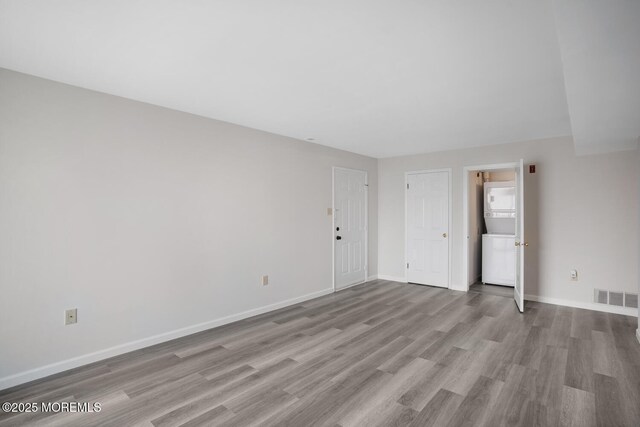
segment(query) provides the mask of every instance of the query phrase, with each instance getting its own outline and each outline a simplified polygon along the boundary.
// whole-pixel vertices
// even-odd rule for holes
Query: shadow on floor
[[[481,293],[494,295],[506,297],[513,297],[513,287],[504,286],[496,285],[485,284],[478,282],[469,287],[469,292]]]

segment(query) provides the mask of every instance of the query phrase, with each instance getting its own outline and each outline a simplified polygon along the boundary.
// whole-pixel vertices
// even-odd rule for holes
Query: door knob
[[[336,240],[340,240],[343,238],[340,236],[336,236]]]
[[[529,243],[527,242],[521,243],[517,241],[516,240],[515,245],[516,247],[523,246],[528,247],[529,245]]]
[[[443,238],[446,238],[447,237],[447,233],[446,232],[442,234]]]
[[[524,242],[523,244],[526,248],[527,246],[528,248],[529,244],[528,242]]]

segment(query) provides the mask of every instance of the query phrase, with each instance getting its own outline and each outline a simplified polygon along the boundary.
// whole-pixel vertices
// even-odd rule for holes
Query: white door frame
[[[332,217],[331,236],[332,258],[332,286],[333,292],[337,292],[335,277],[335,230],[335,222],[336,218],[335,213],[335,171],[338,170],[362,172],[365,176],[365,190],[364,194],[365,200],[365,226],[364,261],[365,265],[364,270],[365,276],[363,282],[358,282],[340,289],[340,291],[359,284],[364,283],[368,280],[368,198],[368,171],[358,169],[333,166],[332,169],[332,204],[331,213]]]
[[[451,245],[452,237],[451,233],[452,225],[452,168],[439,168],[441,169],[418,170],[405,172],[404,195],[404,209],[405,213],[404,220],[405,224],[404,231],[404,270],[404,282],[408,284],[408,274],[406,266],[408,261],[408,242],[407,238],[408,228],[408,197],[407,193],[408,177],[409,175],[418,174],[444,172],[448,172],[448,228],[447,233],[448,237],[447,241],[448,247],[448,263],[447,288],[451,289],[452,261],[452,243]]]
[[[521,163],[517,162],[510,162],[508,163],[503,163],[482,165],[468,166],[463,167],[463,173],[462,171],[463,181],[463,245],[462,252],[463,275],[464,285],[462,290],[467,291],[469,290],[468,276],[469,262],[469,256],[468,252],[469,246],[469,226],[468,185],[468,176],[470,172],[488,171],[506,169],[517,169]]]

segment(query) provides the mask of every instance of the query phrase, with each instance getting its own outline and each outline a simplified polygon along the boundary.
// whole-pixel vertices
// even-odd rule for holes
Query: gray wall
[[[322,293],[332,287],[332,223],[327,211],[332,199],[332,165],[369,171],[369,275],[377,275],[377,160],[350,153],[11,72],[0,69],[0,330],[0,387],[9,385],[219,324],[246,313]],[[78,307],[79,324],[63,327],[64,309]],[[270,286],[259,285],[262,274],[269,274]]]
[[[404,211],[397,206],[404,206],[404,173],[409,171],[445,168],[452,168],[453,189],[452,260],[452,287],[462,289],[466,285],[462,267],[463,237],[462,214],[463,167],[516,161],[523,157],[525,164],[537,164],[536,174],[525,173],[525,236],[530,245],[526,252],[525,293],[548,302],[593,308],[593,289],[597,288],[635,292],[638,287],[638,245],[632,237],[638,234],[638,168],[637,153],[632,151],[576,157],[572,139],[567,137],[385,159],[379,160],[379,275],[403,280],[405,274],[404,261]],[[570,281],[569,272],[575,268],[579,273],[579,282]]]

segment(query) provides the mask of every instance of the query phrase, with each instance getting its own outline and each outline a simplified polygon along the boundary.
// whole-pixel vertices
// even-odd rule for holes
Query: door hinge
[[[409,189],[409,183],[406,184],[407,190]]]
[[[407,263],[406,266],[407,269],[409,269],[409,263]]]

